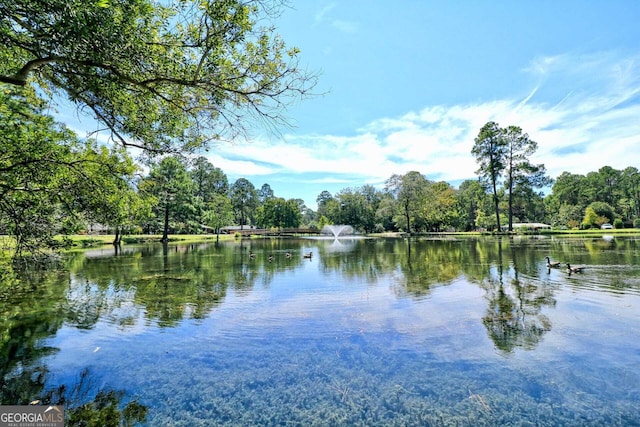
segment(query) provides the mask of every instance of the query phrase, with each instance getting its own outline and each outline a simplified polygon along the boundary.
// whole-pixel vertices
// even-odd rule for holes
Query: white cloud
[[[330,26],[338,30],[343,33],[353,33],[357,32],[358,28],[358,24],[354,22],[341,19],[335,19],[330,17],[331,13],[337,6],[335,2],[324,5],[314,16],[314,21],[316,25],[328,22]]]
[[[332,2],[325,5],[315,14],[314,19],[316,23],[320,23],[325,21],[325,17],[336,7],[336,4]]]
[[[358,29],[358,24],[357,24],[353,22],[342,20],[333,20],[331,24],[335,28],[344,33],[356,33]]]
[[[417,170],[431,178],[451,182],[474,177],[477,166],[470,152],[478,131],[487,121],[494,120],[502,126],[517,125],[540,145],[532,160],[546,165],[549,174],[555,177],[564,171],[585,174],[607,165],[620,169],[630,166],[640,166],[640,99],[640,61],[636,58],[615,59],[609,55],[589,57],[561,56],[535,59],[528,69],[539,75],[545,74],[545,82],[536,84],[525,97],[455,105],[434,105],[396,117],[379,118],[356,130],[354,135],[286,135],[279,141],[258,140],[251,144],[223,146],[212,160],[228,174],[246,176],[286,172],[300,175],[301,182],[352,184],[381,183],[393,174]]]

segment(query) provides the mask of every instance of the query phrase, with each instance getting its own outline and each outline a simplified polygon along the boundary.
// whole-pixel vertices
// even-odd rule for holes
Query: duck
[[[578,273],[582,272],[585,268],[585,266],[571,266],[568,262],[567,265],[567,269],[569,273]]]
[[[305,254],[304,253],[303,258],[310,259],[312,258],[312,252],[307,253],[309,254]]]
[[[285,255],[286,258],[291,258],[292,256],[293,255],[289,252],[286,252]]]
[[[271,262],[274,260],[274,256],[273,255],[269,255],[268,257],[268,261]]]
[[[256,255],[257,254],[253,253],[250,249],[249,254],[250,259],[255,259]]]
[[[551,261],[549,257],[547,255],[545,258],[547,263],[547,267],[550,268],[556,268],[560,267],[561,263],[560,261]]]

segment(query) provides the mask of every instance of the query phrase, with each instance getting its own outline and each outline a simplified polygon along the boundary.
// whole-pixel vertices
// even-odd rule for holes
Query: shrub
[[[623,219],[617,218],[614,221],[613,225],[615,229],[620,229],[624,228],[624,224],[622,220]]]
[[[636,228],[640,228],[640,218],[635,218],[637,219],[634,219],[633,223],[633,227]]]

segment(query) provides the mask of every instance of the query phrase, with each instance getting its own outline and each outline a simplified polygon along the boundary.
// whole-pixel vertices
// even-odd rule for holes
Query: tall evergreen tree
[[[475,139],[472,153],[480,167],[477,172],[484,186],[491,188],[498,232],[501,228],[500,223],[500,210],[499,206],[500,200],[498,193],[498,186],[500,178],[505,169],[505,162],[507,150],[507,142],[502,131],[496,122],[487,122],[481,129],[478,135]]]
[[[192,208],[192,204],[194,191],[194,183],[185,165],[181,160],[174,156],[170,156],[164,158],[153,167],[150,172],[148,177],[141,183],[141,191],[153,196],[157,199],[156,212],[160,215],[162,224],[162,242],[168,242],[169,226],[171,217],[182,213],[184,218],[184,211]]]
[[[258,205],[258,194],[253,184],[245,178],[239,178],[231,185],[229,193],[231,201],[236,217],[236,219],[240,225],[241,229],[247,224],[247,219],[251,217]]]
[[[528,134],[522,133],[522,129],[516,126],[510,126],[502,130],[506,144],[506,154],[505,169],[506,180],[505,184],[508,192],[508,230],[513,231],[514,192],[517,185],[521,191],[525,193],[531,188],[538,188],[550,184],[551,180],[546,175],[546,170],[543,164],[533,165],[528,158],[537,150],[537,143],[529,138]]]

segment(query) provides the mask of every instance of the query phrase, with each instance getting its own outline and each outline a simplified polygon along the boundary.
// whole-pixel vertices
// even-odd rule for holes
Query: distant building
[[[109,234],[110,230],[111,229],[107,226],[103,224],[98,223],[94,223],[92,224],[88,224],[87,230],[87,234]]]
[[[232,234],[236,232],[237,231],[251,229],[256,228],[253,226],[246,225],[241,228],[241,226],[229,226],[221,227],[220,229],[220,233],[223,234]]]
[[[551,225],[546,224],[542,223],[513,223],[512,225],[513,229],[527,229],[537,231],[537,230],[546,229],[552,229]],[[507,229],[509,227],[504,225],[503,229]]]

